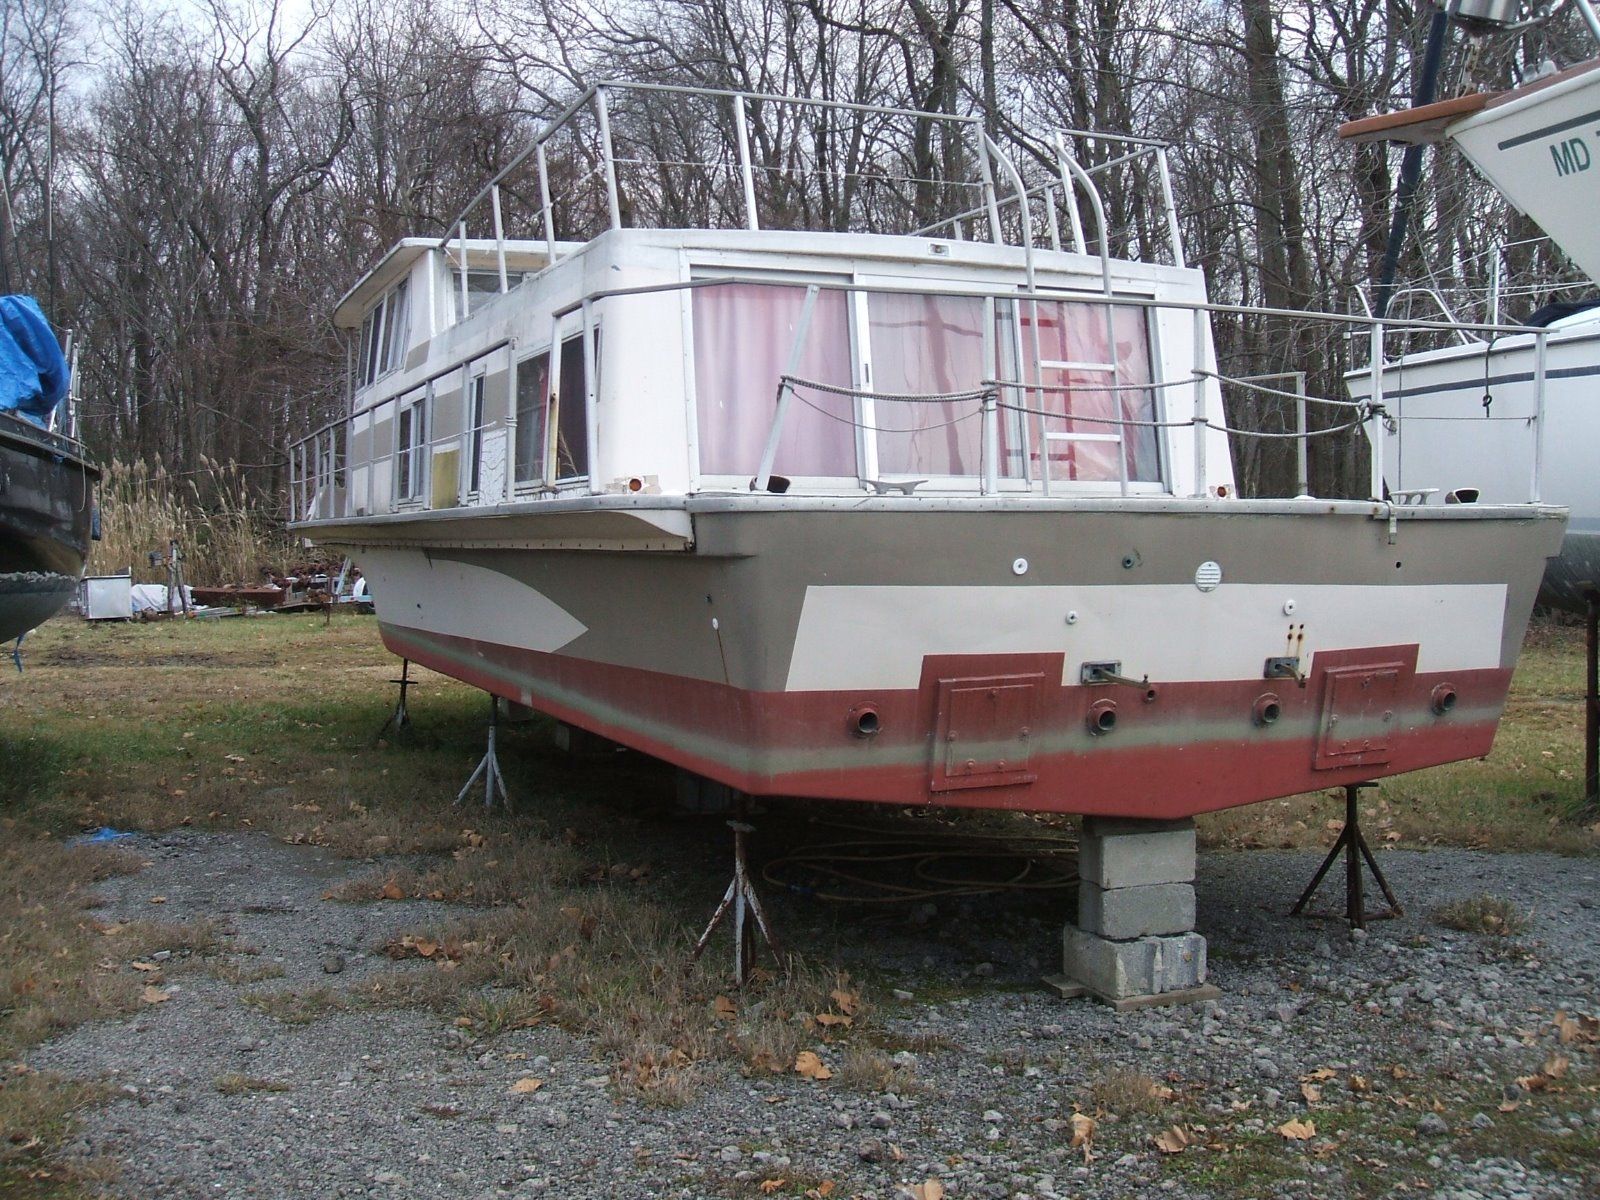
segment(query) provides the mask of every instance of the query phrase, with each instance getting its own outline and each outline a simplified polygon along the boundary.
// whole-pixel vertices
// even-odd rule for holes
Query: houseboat
[[[1173,818],[1477,756],[1489,751],[1546,557],[1559,548],[1564,511],[1530,501],[1408,508],[1382,500],[1382,438],[1375,439],[1371,499],[1243,499],[1235,493],[1202,273],[1185,262],[1159,144],[1111,139],[1158,192],[1153,255],[1114,257],[1098,183],[1058,136],[1051,172],[1029,177],[983,132],[982,120],[802,99],[606,83],[586,91],[439,236],[401,240],[349,291],[333,315],[348,337],[348,410],[291,448],[296,531],[357,561],[371,585],[384,641],[394,653],[745,794]],[[930,158],[950,199],[939,209],[921,193]],[[1348,425],[1382,421],[1382,399],[1347,406]],[[789,154],[773,141],[787,128],[801,148]]]

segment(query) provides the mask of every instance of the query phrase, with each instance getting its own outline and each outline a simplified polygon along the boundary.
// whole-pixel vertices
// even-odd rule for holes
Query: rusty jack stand
[[[415,735],[408,709],[408,690],[415,682],[409,680],[409,659],[402,659],[402,676],[389,682],[399,685],[399,696],[396,708],[386,719],[374,736],[374,743],[383,740],[385,734],[392,730],[395,741],[409,740]]]
[[[734,834],[734,876],[707,926],[697,941],[691,956],[691,962],[699,960],[714,932],[732,908],[734,919],[735,973],[737,984],[742,987],[748,982],[752,967],[755,947],[752,927],[758,929],[779,968],[786,968],[786,960],[771,930],[748,872],[746,853],[746,838],[755,828],[740,818],[727,821]]]
[[[498,764],[496,745],[499,711],[498,698],[492,693],[488,693],[490,702],[490,719],[488,731],[486,752],[456,798],[455,805],[459,806],[465,799],[468,793],[481,777],[484,783],[484,808],[493,808],[497,792],[503,807],[509,812],[511,808],[510,797]]]
[[[1312,880],[1290,912],[1291,916],[1300,916],[1342,850],[1346,858],[1346,919],[1354,929],[1364,929],[1367,919],[1387,919],[1403,916],[1403,910],[1381,871],[1359,827],[1358,796],[1361,789],[1378,787],[1374,781],[1345,785],[1346,799],[1346,816],[1344,826],[1330,851]],[[1361,862],[1364,858],[1390,907],[1388,910],[1368,914],[1365,909]],[[1312,913],[1307,915],[1316,917],[1337,916],[1331,913]]]

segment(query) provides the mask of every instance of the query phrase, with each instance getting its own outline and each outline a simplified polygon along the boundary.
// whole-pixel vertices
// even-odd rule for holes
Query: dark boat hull
[[[9,415],[0,413],[0,642],[12,639],[43,622],[69,602],[82,573],[89,547],[96,469],[83,459],[76,444]]]

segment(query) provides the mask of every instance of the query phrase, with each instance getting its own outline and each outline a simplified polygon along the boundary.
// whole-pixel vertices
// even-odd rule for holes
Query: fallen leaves
[[[145,1004],[154,1005],[166,1002],[170,999],[170,992],[161,988],[153,986],[145,986],[141,992],[141,999]]]
[[[1096,1120],[1082,1113],[1073,1113],[1070,1119],[1072,1131],[1069,1148],[1081,1150],[1086,1165],[1093,1160],[1092,1144],[1098,1125]]]
[[[148,973],[159,972],[161,968],[155,963],[139,960],[135,960],[130,964],[132,969],[138,972],[144,972]]]
[[[737,1008],[728,996],[720,994],[713,1000],[713,1011],[718,1020],[733,1020],[737,1014]]]
[[[1554,1026],[1561,1044],[1566,1045],[1577,1043],[1593,1043],[1600,1042],[1600,1017],[1578,1014],[1570,1017],[1565,1011],[1558,1011],[1554,1018]]]
[[[400,900],[404,898],[404,892],[395,878],[389,878],[378,893],[378,898],[385,900]]]
[[[1322,1100],[1322,1092],[1320,1088],[1310,1083],[1302,1083],[1300,1090],[1303,1098],[1308,1105],[1316,1104]]]
[[[1307,1120],[1292,1119],[1277,1127],[1277,1132],[1287,1140],[1296,1141],[1307,1141],[1316,1135],[1315,1123]]]
[[[509,1089],[509,1093],[515,1095],[528,1095],[537,1091],[545,1084],[542,1079],[529,1076],[525,1076],[514,1082]]]
[[[930,1178],[921,1184],[913,1185],[910,1189],[912,1200],[944,1200],[946,1193],[943,1183],[936,1179]]]
[[[793,1070],[805,1078],[812,1081],[825,1081],[832,1078],[832,1072],[821,1060],[817,1054],[808,1050],[798,1053]]]
[[[1194,1138],[1184,1126],[1174,1125],[1154,1138],[1154,1143],[1158,1150],[1166,1154],[1177,1154],[1182,1152],[1194,1143]]]
[[[1519,1077],[1514,1082],[1528,1092],[1548,1091],[1552,1084],[1564,1078],[1570,1067],[1570,1059],[1558,1053],[1552,1055],[1544,1062],[1536,1073]]]

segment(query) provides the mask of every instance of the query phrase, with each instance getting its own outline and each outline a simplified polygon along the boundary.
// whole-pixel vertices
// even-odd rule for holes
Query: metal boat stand
[[[386,719],[374,736],[374,743],[382,741],[386,733],[392,732],[396,741],[408,740],[414,737],[413,725],[408,709],[408,690],[415,682],[409,680],[409,659],[402,659],[402,674],[399,678],[388,681],[399,686],[399,695],[396,708]]]
[[[499,715],[499,699],[492,693],[487,693],[489,697],[490,713],[486,752],[453,803],[458,806],[463,802],[474,785],[482,778],[484,785],[484,808],[489,809],[494,806],[497,793],[503,807],[509,812],[512,806],[510,796],[498,764],[496,744]]]
[[[697,941],[691,956],[691,962],[698,961],[718,926],[732,909],[734,925],[734,962],[736,983],[741,987],[748,982],[752,970],[755,949],[754,933],[757,929],[780,969],[787,970],[787,961],[771,929],[747,869],[746,838],[755,828],[742,819],[742,814],[726,823],[734,834],[734,876],[708,924]]]
[[[1340,834],[1312,880],[1290,912],[1290,916],[1337,917],[1337,913],[1303,913],[1305,908],[1342,850],[1346,860],[1346,910],[1344,916],[1352,928],[1364,929],[1367,920],[1389,919],[1403,916],[1402,907],[1387,882],[1360,830],[1358,806],[1359,790],[1378,787],[1374,781],[1345,785],[1346,801],[1346,819]],[[1363,858],[1389,905],[1389,909],[1370,913],[1366,911],[1361,866]]]

